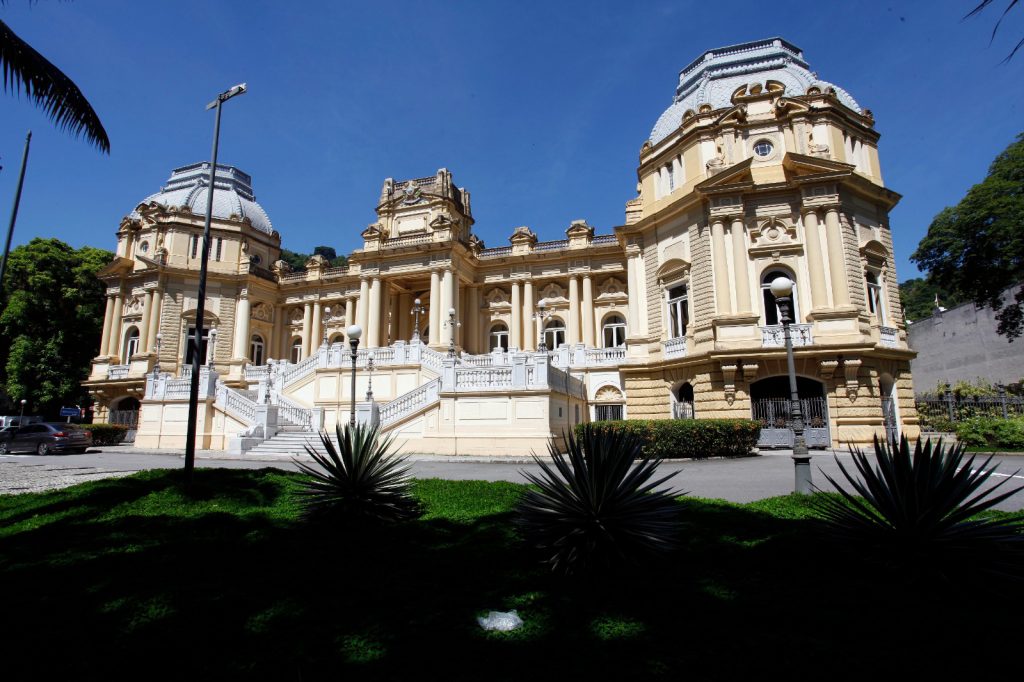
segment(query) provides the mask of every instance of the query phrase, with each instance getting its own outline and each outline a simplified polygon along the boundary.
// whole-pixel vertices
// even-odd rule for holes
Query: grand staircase
[[[258,456],[293,457],[301,455],[307,455],[306,444],[312,447],[319,453],[324,454],[324,448],[317,433],[297,426],[286,426],[273,437],[262,442],[255,447],[246,452],[246,456]]]

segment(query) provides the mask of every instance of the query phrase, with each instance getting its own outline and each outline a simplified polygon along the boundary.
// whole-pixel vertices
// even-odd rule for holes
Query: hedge
[[[759,422],[747,419],[667,419],[663,420],[621,420],[591,422],[596,430],[627,431],[640,435],[644,443],[643,454],[655,458],[685,458],[702,459],[712,457],[738,457],[751,456],[758,440],[760,428]],[[577,438],[582,433],[583,423],[575,426]]]
[[[1024,448],[1024,417],[1017,417],[1008,419],[984,417],[973,417],[960,422],[956,423],[955,428],[958,440],[968,446],[1019,449]]]
[[[97,446],[108,445],[116,445],[122,442],[126,436],[128,431],[128,427],[118,424],[95,423],[97,424],[83,424],[82,428],[89,430],[92,434],[93,444]]]

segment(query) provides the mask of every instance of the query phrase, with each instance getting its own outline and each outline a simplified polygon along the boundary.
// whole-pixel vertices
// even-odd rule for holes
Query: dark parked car
[[[59,453],[82,453],[92,445],[92,433],[77,425],[60,423],[38,423],[18,427],[12,430],[5,429],[0,434],[0,454],[20,452],[34,452],[40,455]]]

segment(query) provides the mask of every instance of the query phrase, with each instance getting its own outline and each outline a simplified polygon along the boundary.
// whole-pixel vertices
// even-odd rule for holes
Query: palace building
[[[255,198],[252,178],[232,166],[216,168],[205,323],[196,330],[195,315],[209,164],[176,168],[160,191],[143,200],[119,225],[116,259],[100,274],[108,293],[100,352],[85,383],[97,402],[97,418],[133,424],[139,446],[184,447],[188,386],[195,337],[202,357],[199,448],[290,454],[318,429],[349,421],[352,361],[345,328],[357,322],[364,330],[356,360],[356,413],[359,420],[377,420],[412,452],[458,455],[544,452],[549,439],[582,421],[601,419],[751,417],[763,421],[762,446],[791,444],[786,356],[778,309],[767,285],[781,275],[795,281],[794,355],[810,445],[825,446],[869,442],[874,435],[917,434],[906,332],[898,295],[888,214],[900,197],[883,184],[873,115],[841,87],[817,78],[798,47],[776,38],[707,51],[681,71],[674,97],[640,148],[636,196],[626,202],[624,224],[600,231],[580,219],[567,226],[563,239],[542,242],[530,227],[513,228],[507,245],[487,247],[475,234],[471,196],[445,168],[428,177],[384,180],[376,206],[376,220],[362,232],[363,243],[340,268],[315,255],[296,273],[280,260],[281,237]]]

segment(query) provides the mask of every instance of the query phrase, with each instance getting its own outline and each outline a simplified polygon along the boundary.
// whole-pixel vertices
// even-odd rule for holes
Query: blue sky
[[[427,176],[446,166],[472,195],[476,232],[491,246],[504,245],[516,225],[529,225],[544,239],[561,239],[571,219],[585,218],[602,233],[623,222],[624,202],[635,195],[637,152],[674,92],[679,70],[706,49],[776,35],[797,44],[820,77],[839,84],[876,115],[884,181],[905,198],[891,215],[899,278],[917,273],[909,258],[933,216],[984,177],[990,161],[1022,131],[1024,52],[1007,66],[999,63],[1024,32],[1024,11],[1014,10],[991,47],[988,38],[1001,6],[972,21],[960,22],[975,0],[864,2],[445,2],[331,3],[79,0],[73,3],[8,0],[0,18],[77,82],[98,112],[112,141],[110,157],[56,129],[24,99],[0,94],[0,216],[7,223],[25,131],[31,127],[34,137],[15,244],[43,235],[112,249],[119,220],[165,181],[173,167],[209,158],[214,117],[203,106],[225,88],[245,80],[251,92],[225,106],[220,159],[252,174],[256,195],[290,249],[304,251],[325,243],[345,253],[361,244],[359,233],[370,222],[383,179]]]

